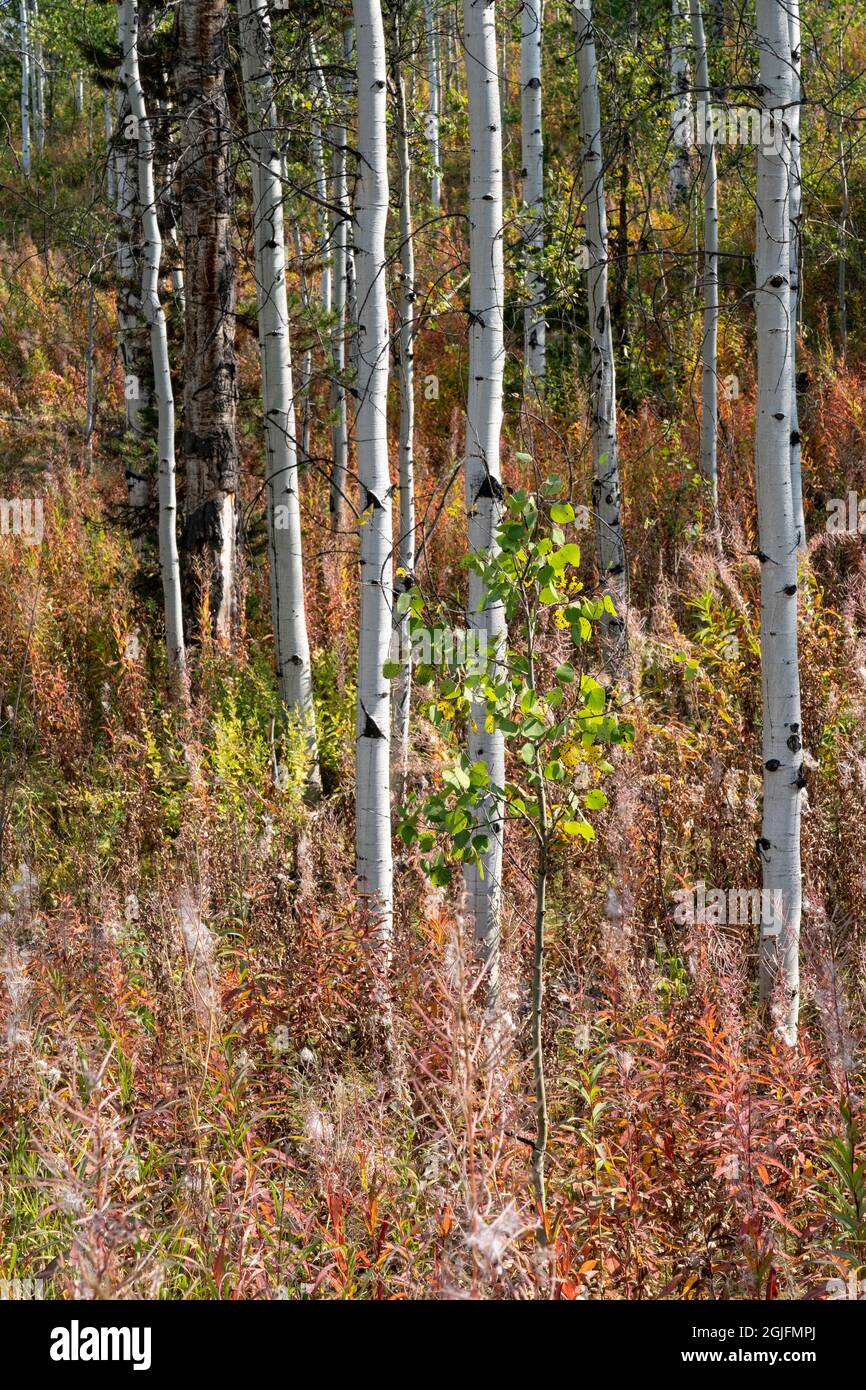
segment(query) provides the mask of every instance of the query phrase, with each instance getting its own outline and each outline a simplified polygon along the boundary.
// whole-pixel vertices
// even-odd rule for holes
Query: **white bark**
[[[709,117],[712,96],[709,83],[708,52],[701,0],[689,0],[692,36],[695,53],[695,88],[699,117],[698,142],[702,165],[704,216],[703,339],[702,346],[702,410],[700,443],[702,476],[710,488],[714,535],[719,545],[717,442],[718,424],[718,371],[717,352],[719,317],[719,234],[717,165],[712,123]]]
[[[84,83],[83,76],[80,72],[75,74],[74,79],[74,110],[76,115],[83,115],[84,107]]]
[[[311,435],[311,404],[310,395],[313,372],[312,363],[312,348],[310,344],[305,350],[301,360],[300,386],[299,390],[302,420],[300,442],[300,467],[305,467],[310,463]],[[304,262],[304,252],[301,231],[298,220],[292,219],[292,236],[300,286],[302,303],[307,321],[310,321],[311,300]],[[281,176],[285,183],[286,173],[285,158],[281,156]]]
[[[358,890],[369,917],[382,971],[387,969],[391,951],[393,897],[390,807],[390,683],[383,673],[389,656],[392,622],[392,500],[388,458],[387,408],[389,336],[385,236],[389,197],[386,122],[387,84],[386,53],[380,0],[353,0],[357,53],[358,99],[357,129],[359,172],[355,202],[355,240],[358,314],[358,405],[356,417],[356,457],[361,496],[360,558],[361,562],[356,765],[356,834]]]
[[[761,926],[760,963],[762,997],[773,1000],[777,1032],[792,1046],[796,1040],[799,997],[799,935],[801,908],[800,809],[803,756],[797,645],[797,537],[793,505],[790,460],[791,403],[790,266],[791,225],[789,203],[791,144],[789,126],[793,88],[787,6],[780,0],[757,0],[757,39],[760,55],[760,82],[765,110],[772,113],[772,139],[758,148],[757,205],[757,298],[758,395],[756,433],[756,475],[761,576],[761,646],[763,705],[764,804],[761,849],[764,888],[780,901],[780,920]]]
[[[38,0],[30,0],[30,12],[32,20],[32,50],[31,75],[33,123],[36,146],[40,153],[44,150],[46,129],[45,114],[45,74],[43,45],[40,34]]]
[[[687,58],[684,36],[682,0],[671,0],[670,62],[672,110],[671,121],[672,161],[669,174],[669,196],[672,207],[687,200],[690,180],[690,166],[687,137],[690,121],[689,80]]]
[[[322,131],[323,125],[321,114],[315,110],[312,120],[312,153],[318,203],[317,214],[321,238],[319,251],[322,261],[320,288],[322,309],[325,314],[330,314],[332,306],[332,282],[329,240],[330,236],[330,223],[328,209],[328,188]],[[318,98],[320,113],[327,113],[330,109],[330,99],[313,40],[309,40],[309,47],[314,93],[314,105]]]
[[[542,115],[542,64],[543,0],[524,0],[521,16],[521,67],[520,71],[523,198],[529,213],[524,230],[524,238],[528,301],[524,309],[524,363],[529,389],[540,389],[544,381],[546,366],[546,326],[544,316],[545,287],[542,261],[544,246],[544,161]]]
[[[504,300],[502,147],[500,98],[497,71],[495,4],[488,0],[463,0],[464,46],[468,94],[470,150],[470,319],[465,486],[470,552],[492,552],[501,511],[503,492],[500,467],[504,350],[503,304]],[[489,1008],[495,1011],[498,1002],[503,813],[501,795],[491,794],[479,808],[479,829],[490,840],[483,861],[483,872],[471,865],[466,870],[467,901],[485,970]],[[505,618],[501,604],[485,605],[482,581],[474,573],[469,580],[468,627],[487,643],[488,660],[495,675],[498,652],[505,642]],[[495,790],[504,786],[504,741],[500,731],[486,731],[484,702],[475,702],[470,713],[469,759],[484,762]]]
[[[158,419],[159,549],[164,601],[167,651],[170,669],[179,675],[185,668],[180,571],[176,530],[176,497],[174,431],[174,405],[165,317],[159,295],[159,287],[162,240],[159,227],[154,180],[154,140],[139,73],[138,48],[139,15],[136,0],[123,0],[120,19],[121,39],[127,92],[132,113],[137,122],[139,198],[143,223],[142,298],[144,315],[149,325]]]
[[[791,132],[790,197],[791,242],[790,247],[790,319],[792,387],[791,414],[791,470],[794,519],[800,550],[805,549],[807,540],[803,504],[801,462],[801,446],[796,382],[797,342],[800,284],[800,260],[802,209],[802,187],[800,133],[801,102],[802,98],[800,0],[787,0],[793,84],[792,101],[789,124]]]
[[[21,56],[21,82],[20,103],[22,140],[21,161],[25,175],[29,175],[31,171],[30,79],[31,52],[30,43],[28,0],[20,0],[20,18],[19,25]]]
[[[605,614],[602,620],[602,637],[606,663],[615,663],[615,647],[623,627],[625,594],[625,552],[621,526],[621,493],[619,475],[616,406],[616,382],[608,286],[609,247],[603,173],[600,107],[596,53],[590,0],[583,0],[574,9],[580,88],[582,193],[585,206],[588,311],[591,348],[590,408],[591,416],[593,469],[593,506],[596,522],[596,547],[600,579],[612,597],[618,617]]]
[[[395,20],[396,137],[399,173],[399,215],[400,261],[398,349],[400,400],[399,479],[399,525],[398,570],[394,594],[407,590],[414,582],[416,531],[414,488],[414,395],[415,281],[413,232],[411,202],[411,160],[404,79],[400,59],[400,17]],[[395,784],[400,800],[408,767],[412,663],[408,613],[399,616],[395,607],[394,627],[401,670],[393,688],[392,729]]]
[[[345,381],[346,363],[346,326],[349,295],[350,261],[349,234],[351,213],[347,179],[347,134],[345,113],[350,93],[350,83],[345,80],[340,96],[341,113],[339,123],[332,128],[333,155],[332,160],[333,203],[335,209],[331,230],[333,257],[332,304],[334,318],[331,336],[331,372],[330,405],[333,417],[331,430],[332,452],[332,468],[330,494],[331,529],[338,531],[343,527],[346,509],[348,465],[348,413]],[[343,58],[347,69],[351,68],[353,57],[354,33],[352,23],[346,23],[342,33]]]
[[[255,268],[263,402],[267,449],[266,479],[271,591],[277,673],[282,701],[301,727],[306,743],[310,782],[319,782],[310,654],[305,613],[304,582],[291,351],[286,286],[286,264],[281,171],[273,87],[273,50],[267,0],[239,0],[241,55],[252,173]]]
[[[441,204],[440,133],[439,135],[442,90],[441,83],[440,38],[436,8],[436,0],[424,0],[424,11],[427,46],[428,101],[426,131],[432,168],[431,177],[431,203],[434,211],[439,211]]]

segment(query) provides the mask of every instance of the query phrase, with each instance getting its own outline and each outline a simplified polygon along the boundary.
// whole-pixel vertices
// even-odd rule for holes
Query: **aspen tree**
[[[682,0],[672,0],[671,9],[670,52],[670,65],[672,112],[671,119],[671,136],[673,155],[669,173],[669,197],[672,207],[684,202],[688,199],[690,177],[690,166],[687,137],[690,121],[689,98],[689,76],[684,32]]]
[[[542,260],[544,248],[544,154],[542,120],[542,66],[543,0],[524,0],[521,13],[521,40],[520,63],[523,201],[527,209],[524,239],[527,286],[527,302],[524,309],[524,364],[529,391],[543,388],[546,367],[546,326],[544,316],[545,287]]]
[[[44,151],[46,130],[45,85],[44,51],[40,29],[38,0],[30,0],[30,6],[32,38],[32,59],[30,67],[32,95],[33,122],[36,147],[40,153]]]
[[[357,58],[358,98],[357,144],[358,168],[355,203],[358,363],[356,429],[356,453],[360,495],[360,621],[357,694],[356,759],[356,837],[358,890],[368,917],[381,971],[387,970],[391,953],[393,898],[390,799],[390,683],[385,674],[392,631],[392,492],[388,461],[387,400],[389,369],[389,329],[386,284],[387,264],[385,238],[389,192],[386,124],[387,110],[387,75],[386,52],[380,0],[353,0]]]
[[[266,482],[271,597],[277,673],[281,697],[286,708],[298,720],[305,739],[310,783],[319,784],[318,761],[310,653],[306,620],[293,379],[286,283],[286,264],[281,165],[276,128],[273,71],[273,49],[267,0],[239,0],[241,55],[252,174],[255,271],[263,403],[267,451]]]
[[[397,558],[398,570],[395,594],[408,589],[414,580],[416,540],[414,462],[414,387],[415,289],[414,238],[411,201],[411,163],[406,96],[401,57],[402,28],[401,23],[402,6],[398,6],[394,18],[394,82],[396,101],[396,136],[399,177],[399,329],[397,339],[400,395],[399,476],[399,536]],[[412,664],[408,612],[399,616],[395,605],[394,626],[400,672],[393,687],[392,729],[395,782],[400,800],[408,764],[411,696]]]
[[[801,908],[800,819],[803,758],[797,639],[797,536],[790,463],[792,391],[790,313],[790,244],[791,110],[794,86],[787,4],[781,0],[757,0],[757,40],[765,124],[757,158],[757,320],[758,388],[755,459],[761,575],[761,651],[763,714],[764,805],[760,844],[764,888],[779,905],[772,921],[761,925],[760,976],[762,998],[773,1002],[777,1032],[790,1046],[796,1042],[799,999],[799,939]]]
[[[470,251],[469,376],[467,399],[465,486],[469,552],[492,554],[502,509],[503,491],[500,464],[504,359],[504,297],[502,141],[494,0],[463,0],[464,46],[469,111]],[[465,872],[468,907],[485,972],[488,1004],[492,1013],[498,1006],[501,884],[503,840],[504,739],[500,730],[487,727],[485,701],[474,702],[470,712],[469,761],[484,763],[493,791],[483,799],[478,813],[479,829],[489,842],[479,865],[468,864]],[[491,674],[495,679],[499,651],[505,640],[505,620],[502,602],[488,603],[479,576],[472,570],[469,583],[468,628],[485,651]]]
[[[309,50],[315,110],[312,119],[312,159],[316,182],[317,214],[320,231],[319,255],[321,259],[320,286],[321,307],[324,314],[329,316],[332,306],[332,269],[329,244],[330,234],[328,203],[328,185],[323,138],[323,119],[330,111],[330,99],[314,41],[310,37]]]
[[[591,0],[578,0],[573,9],[579,74],[581,122],[580,159],[585,217],[585,251],[587,267],[587,294],[591,357],[590,402],[593,468],[593,508],[595,516],[597,561],[601,581],[611,596],[617,615],[606,612],[602,620],[602,637],[607,664],[615,665],[615,650],[623,627],[625,596],[625,552],[621,527],[621,494],[618,461],[616,382],[608,285],[609,248],[604,186],[599,89]]]
[[[791,402],[791,470],[794,517],[800,550],[805,550],[807,539],[803,503],[801,459],[801,444],[797,392],[797,332],[799,309],[802,206],[802,183],[800,137],[800,119],[802,98],[800,0],[787,0],[793,88],[789,125],[791,134],[790,184],[790,213],[791,231],[790,254],[790,300],[789,323],[791,338],[792,397]]]
[[[20,100],[21,126],[22,137],[21,154],[22,167],[26,176],[31,173],[31,119],[30,96],[30,75],[31,57],[28,0],[20,0],[19,38],[21,51],[21,77]]]
[[[426,127],[431,166],[431,203],[434,211],[438,211],[441,205],[440,136],[440,122],[442,89],[441,80],[440,41],[436,0],[424,0],[424,10],[427,50],[428,104]]]
[[[330,499],[331,526],[334,532],[341,530],[345,520],[348,467],[348,412],[345,380],[347,312],[350,294],[351,257],[349,239],[351,215],[347,177],[347,144],[346,113],[350,92],[350,81],[343,80],[338,97],[339,117],[332,129],[332,179],[334,212],[331,228],[333,255],[333,323],[331,333],[331,387],[330,391],[332,464]],[[347,17],[342,26],[343,61],[347,70],[352,66],[354,33],[352,20]]]
[[[154,178],[154,140],[140,77],[138,51],[139,17],[136,0],[123,0],[121,7],[121,37],[124,55],[124,65],[130,108],[137,127],[139,201],[143,223],[142,276],[142,308],[149,327],[158,418],[159,549],[169,667],[178,676],[185,671],[185,657],[179,560],[176,529],[177,514],[175,473],[174,406],[165,315],[159,298],[159,287],[162,241],[159,225]]]

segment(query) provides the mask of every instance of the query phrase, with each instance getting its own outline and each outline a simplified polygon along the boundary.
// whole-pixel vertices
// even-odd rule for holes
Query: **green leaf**
[[[589,810],[598,810],[604,807],[607,803],[607,798],[605,793],[601,790],[596,788],[589,791],[584,798],[584,803]]]
[[[572,504],[566,503],[554,503],[550,513],[552,521],[562,524],[568,523],[574,520],[575,513]]]
[[[578,821],[574,820],[570,820],[562,823],[562,830],[568,835],[574,837],[581,837],[588,841],[595,840],[595,832],[592,826],[589,822],[582,820]]]
[[[570,663],[563,663],[556,668],[555,676],[557,680],[563,683],[572,683],[575,679],[575,671],[573,667]]]

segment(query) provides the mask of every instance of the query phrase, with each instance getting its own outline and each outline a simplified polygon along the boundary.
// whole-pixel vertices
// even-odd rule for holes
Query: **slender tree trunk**
[[[606,665],[614,667],[624,624],[625,598],[625,551],[621,527],[621,494],[619,474],[616,405],[616,382],[608,288],[609,253],[601,139],[601,121],[596,54],[591,6],[588,0],[574,8],[581,100],[581,131],[580,152],[586,232],[588,314],[591,348],[590,406],[592,433],[593,478],[593,505],[596,521],[596,547],[600,579],[612,598],[616,616],[606,612],[600,622]]]
[[[357,705],[356,802],[357,877],[361,903],[367,913],[383,978],[391,958],[393,886],[390,805],[390,683],[383,673],[389,657],[392,623],[392,493],[388,458],[387,409],[389,336],[385,236],[388,207],[388,180],[386,124],[387,78],[386,53],[380,0],[353,0],[358,72],[358,177],[355,206],[358,325],[358,406],[356,418],[356,455],[361,496],[360,559],[360,622]],[[388,1014],[384,994],[380,1002]]]
[[[124,29],[129,17],[121,0],[118,9],[118,31],[121,56],[118,91],[118,128],[114,152],[118,223],[117,258],[117,307],[119,344],[124,376],[124,393],[128,430],[141,443],[146,437],[146,413],[153,404],[153,362],[141,297],[142,215],[139,196],[138,163],[138,126],[130,104],[127,64],[129,48]],[[128,463],[126,473],[128,503],[134,515],[147,507],[150,494],[150,480],[141,454],[136,461]],[[138,26],[140,31],[145,20],[138,9]],[[136,534],[135,547],[141,550],[141,536]]]
[[[340,93],[340,119],[332,131],[333,150],[332,165],[334,215],[331,230],[333,250],[333,307],[334,317],[331,336],[331,377],[330,404],[333,420],[331,429],[332,465],[330,496],[331,529],[336,533],[345,527],[348,468],[348,414],[345,378],[346,370],[346,327],[350,271],[349,232],[351,216],[347,178],[347,145],[346,114],[350,93],[350,82],[343,80]],[[342,34],[343,58],[347,69],[352,67],[354,35],[352,22],[344,23]]]
[[[431,165],[431,203],[434,211],[439,211],[441,204],[440,138],[439,131],[441,108],[441,75],[439,26],[435,0],[424,0],[424,11],[427,46],[428,101],[426,129]]]
[[[800,135],[802,90],[801,71],[800,0],[787,0],[793,83],[793,101],[789,123],[791,134],[790,199],[791,243],[790,248],[790,315],[792,391],[791,396],[791,470],[793,509],[799,549],[805,550],[807,539],[803,505],[801,447],[797,384],[797,335],[799,314],[802,205],[802,185]]]
[[[524,233],[527,286],[527,302],[524,309],[524,364],[528,391],[540,393],[543,389],[546,367],[546,327],[544,315],[545,288],[543,265],[544,239],[544,159],[542,117],[542,66],[543,0],[524,0],[521,15],[521,115],[523,200],[528,210]]]
[[[323,117],[329,113],[331,103],[314,42],[310,37],[309,49],[313,87],[314,113],[312,120],[312,153],[318,203],[317,214],[320,230],[320,242],[319,253],[321,260],[320,289],[322,312],[327,315],[332,311],[332,271],[330,249],[330,219],[328,209],[328,187],[323,139]],[[316,99],[319,109],[315,110]]]
[[[703,0],[690,0],[691,29],[695,55],[695,81],[698,115],[698,142],[702,164],[704,219],[703,339],[702,348],[702,410],[700,447],[701,473],[710,491],[713,533],[716,547],[720,548],[717,447],[718,423],[718,362],[717,353],[719,314],[719,235],[717,163],[710,108],[712,99],[709,81],[708,52],[701,4]]]
[[[791,225],[788,205],[791,168],[790,116],[793,88],[788,13],[783,0],[757,0],[757,36],[763,104],[772,121],[772,138],[758,146],[757,209],[757,310],[758,394],[756,436],[756,472],[761,578],[761,646],[763,701],[764,800],[761,851],[764,887],[776,905],[772,923],[761,922],[760,969],[762,998],[773,1001],[777,1031],[791,1046],[796,1042],[799,999],[799,938],[801,907],[800,810],[803,759],[797,640],[797,536],[793,505],[790,460],[791,403],[790,266]]]
[[[82,74],[79,72],[74,75],[74,111],[77,116],[82,116],[84,109],[84,80]]]
[[[31,0],[30,10],[33,26],[31,77],[33,96],[34,133],[37,149],[40,153],[44,151],[46,128],[44,49],[40,34],[38,0]]]
[[[180,102],[182,155],[179,168],[187,309],[185,318],[183,451],[186,469],[185,520],[182,546],[189,578],[184,591],[192,599],[191,618],[196,619],[203,593],[193,572],[196,559],[204,562],[210,623],[216,640],[230,644],[238,628],[240,613],[239,543],[240,535],[239,470],[236,434],[235,275],[231,236],[230,122],[225,83],[228,56],[226,0],[185,0],[177,12],[178,52],[177,83]]]
[[[503,500],[500,458],[504,357],[504,301],[502,139],[497,60],[495,5],[488,0],[463,0],[464,44],[469,110],[470,162],[470,295],[469,370],[465,472],[465,493],[468,516],[469,551],[492,553]],[[484,762],[493,790],[478,807],[479,828],[489,841],[480,869],[468,864],[465,877],[468,906],[485,972],[489,1010],[495,1013],[499,1002],[500,915],[503,835],[504,740],[501,732],[486,728],[486,705],[480,700],[470,711],[469,760]],[[470,574],[468,628],[486,648],[489,667],[494,679],[505,638],[505,616],[501,603],[488,604],[479,576]]]
[[[401,12],[398,8],[394,21],[394,84],[396,96],[396,138],[399,173],[399,215],[400,261],[398,350],[400,396],[398,573],[396,578],[395,595],[408,590],[414,582],[416,535],[414,487],[414,339],[415,272],[411,195],[411,159],[405,89],[401,59]],[[395,603],[394,626],[400,671],[393,688],[392,726],[394,778],[397,799],[401,800],[408,768],[412,667],[412,660],[408,613],[399,614]]]
[[[311,388],[313,372],[312,355],[312,345],[305,349],[301,362],[300,401],[301,406],[300,463],[301,468],[308,466],[311,460],[312,418],[311,399]],[[302,302],[307,322],[310,322],[311,304],[309,287],[304,262],[304,250],[300,226],[297,220],[292,220],[292,237],[300,285]],[[285,181],[285,160],[281,157],[281,176]]]
[[[93,446],[93,435],[95,427],[95,288],[92,268],[87,277],[87,329],[85,363],[86,411],[85,415],[84,438],[85,451],[88,467],[92,466]]]
[[[267,449],[266,479],[271,589],[276,665],[282,701],[300,726],[306,742],[309,782],[319,785],[317,745],[310,656],[304,601],[304,580],[292,367],[286,285],[285,239],[281,171],[273,87],[273,49],[267,0],[239,0],[241,53],[252,172],[255,267],[263,401]]]
[[[176,532],[177,514],[175,480],[174,406],[165,317],[159,295],[159,287],[162,241],[159,225],[154,178],[154,140],[140,78],[138,52],[139,15],[136,0],[122,0],[121,21],[126,87],[131,111],[137,124],[139,201],[143,223],[142,290],[143,311],[149,326],[158,415],[159,546],[169,667],[177,677],[185,671],[185,656],[179,559]]]
[[[164,139],[165,155],[164,178],[158,201],[158,214],[161,218],[166,241],[170,244],[172,252],[171,279],[174,300],[182,316],[185,312],[185,293],[182,257],[179,241],[177,194],[177,142],[173,134],[173,122],[171,102],[157,102]]]
[[[672,0],[671,9],[670,54],[671,96],[673,107],[671,119],[671,136],[673,153],[669,176],[669,199],[672,207],[687,202],[690,182],[690,164],[688,146],[688,132],[690,124],[689,78],[684,29],[682,0]]]
[[[20,103],[22,141],[21,150],[21,160],[24,173],[29,176],[31,169],[30,75],[31,57],[28,0],[20,0],[20,15],[19,26],[21,57],[21,80]]]

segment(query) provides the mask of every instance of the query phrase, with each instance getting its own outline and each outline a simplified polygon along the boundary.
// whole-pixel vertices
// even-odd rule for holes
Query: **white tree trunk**
[[[294,398],[287,298],[282,184],[273,87],[273,49],[267,0],[238,0],[244,93],[247,113],[252,176],[255,265],[262,386],[267,450],[266,480],[271,589],[276,665],[282,701],[300,725],[306,742],[309,781],[318,785],[319,779],[310,654],[306,622]]]
[[[310,397],[313,372],[312,355],[312,346],[307,346],[301,360],[300,387],[299,391],[302,419],[300,442],[300,457],[299,464],[303,468],[309,464],[311,456],[311,401]],[[306,318],[310,321],[311,302],[304,261],[304,251],[300,225],[295,217],[292,221],[292,236],[302,300]],[[286,169],[285,158],[281,156],[281,177],[285,183]]]
[[[328,188],[323,139],[323,116],[330,111],[330,99],[313,40],[309,39],[309,48],[314,94],[314,114],[312,120],[312,153],[318,203],[317,214],[320,230],[320,244],[319,253],[322,259],[320,286],[321,302],[323,313],[330,314],[332,306],[332,282],[330,248],[330,221],[328,209]],[[320,109],[315,110],[316,99]]]
[[[30,11],[33,23],[31,78],[33,97],[32,105],[34,121],[34,132],[37,149],[40,153],[44,150],[46,129],[45,112],[45,74],[43,45],[40,35],[38,0],[31,0]]]
[[[401,34],[399,11],[395,20],[395,48],[396,138],[399,173],[399,218],[400,258],[398,350],[400,396],[398,573],[396,577],[395,594],[407,590],[414,582],[416,531],[414,488],[414,395],[415,281],[413,229],[411,203],[411,161],[405,87],[400,55]],[[412,663],[408,612],[399,616],[395,605],[394,627],[400,671],[393,688],[392,724],[394,783],[400,800],[408,767]]]
[[[671,120],[672,161],[669,174],[669,196],[671,205],[675,206],[687,200],[690,180],[690,163],[687,142],[687,134],[690,123],[689,78],[684,33],[682,0],[672,0],[671,11],[670,54],[671,95],[673,106]]]
[[[593,467],[593,506],[596,522],[596,548],[600,578],[613,600],[618,616],[605,613],[601,621],[606,664],[615,665],[617,644],[623,629],[625,596],[625,552],[621,527],[621,492],[619,476],[616,404],[616,382],[608,286],[609,247],[603,173],[600,107],[595,43],[590,0],[582,0],[574,9],[580,88],[581,126],[580,155],[585,209],[588,310],[591,351],[590,401]]]
[[[332,129],[333,154],[332,159],[333,203],[335,209],[331,230],[333,253],[333,277],[332,294],[334,318],[331,337],[331,372],[330,405],[333,419],[331,428],[332,464],[330,495],[331,530],[338,531],[344,527],[347,500],[348,454],[348,413],[345,381],[346,363],[346,326],[349,297],[350,258],[349,233],[351,215],[347,178],[347,145],[346,110],[350,93],[350,82],[345,80],[340,93],[340,121]],[[354,29],[350,22],[343,25],[342,40],[344,64],[350,70],[353,61]]]
[[[356,834],[358,887],[362,905],[368,914],[381,969],[386,971],[391,955],[393,887],[390,805],[390,683],[383,673],[389,658],[392,622],[392,493],[388,459],[387,406],[389,347],[385,236],[389,197],[386,122],[387,90],[386,53],[380,0],[353,0],[357,52],[359,173],[355,202],[355,238],[358,316],[358,405],[356,417],[356,458],[361,497],[360,557],[361,561],[356,764]]]
[[[546,365],[544,302],[546,293],[542,261],[544,246],[544,159],[542,117],[542,64],[543,0],[524,0],[521,15],[521,65],[520,69],[523,199],[528,211],[524,234],[527,287],[527,303],[524,309],[524,362],[528,390],[539,390],[543,387]]]
[[[76,115],[82,115],[84,110],[84,80],[82,74],[79,72],[74,75],[74,110]]]
[[[503,315],[504,291],[502,153],[501,111],[497,69],[495,5],[488,0],[463,0],[464,46],[468,93],[470,149],[470,319],[465,483],[469,551],[492,552],[502,507],[500,443],[505,352]],[[490,843],[483,857],[483,873],[470,864],[466,870],[467,902],[485,971],[488,1003],[492,1012],[498,1007],[500,910],[502,862],[503,810],[501,796],[494,793],[479,808],[479,827]],[[485,605],[482,582],[472,573],[469,582],[468,629],[487,645],[488,659],[495,673],[498,652],[505,642],[505,617],[501,604]],[[484,702],[475,702],[470,713],[469,759],[483,762],[496,790],[504,786],[504,741],[500,731],[486,731]]]
[[[793,505],[790,460],[791,405],[790,264],[791,223],[789,205],[791,146],[789,125],[793,87],[787,5],[781,0],[757,0],[757,39],[760,55],[760,82],[765,110],[772,113],[772,137],[758,148],[757,203],[757,298],[758,395],[756,433],[756,475],[761,576],[761,645],[763,708],[764,799],[761,850],[764,889],[778,897],[779,912],[772,924],[761,923],[760,968],[762,997],[773,1001],[777,1032],[792,1046],[796,1041],[799,998],[799,934],[801,909],[800,810],[803,757],[797,643],[797,536]]]
[[[791,132],[790,198],[791,243],[790,248],[790,319],[792,387],[791,414],[791,470],[794,519],[798,535],[798,547],[805,550],[807,540],[803,504],[801,460],[801,446],[796,382],[797,340],[800,288],[800,259],[802,208],[802,184],[800,138],[801,106],[802,101],[800,0],[787,0],[793,84],[792,103],[789,125]]]
[[[20,0],[20,18],[19,25],[21,56],[21,81],[20,104],[22,141],[21,154],[22,167],[26,176],[31,173],[31,121],[30,98],[30,73],[31,59],[28,0]]]
[[[440,137],[439,131],[441,110],[441,80],[440,39],[435,0],[424,0],[424,11],[427,46],[428,103],[426,130],[431,166],[431,203],[434,211],[439,211],[441,204]]]
[[[719,314],[719,235],[717,163],[710,110],[712,96],[709,83],[708,52],[701,0],[690,0],[691,29],[695,55],[695,86],[698,111],[698,143],[702,162],[704,221],[703,337],[702,348],[702,410],[700,443],[702,476],[710,488],[714,537],[719,546],[717,439],[718,429],[718,370],[717,353]]]
[[[174,425],[174,405],[165,317],[159,297],[159,285],[162,242],[158,221],[154,177],[154,142],[139,73],[138,48],[139,15],[136,0],[123,0],[121,7],[121,39],[127,90],[131,111],[137,122],[139,198],[143,222],[142,297],[144,315],[149,325],[155,388],[158,411],[159,549],[164,601],[167,651],[170,669],[178,675],[185,670],[185,662],[180,573],[176,529],[176,503]]]

